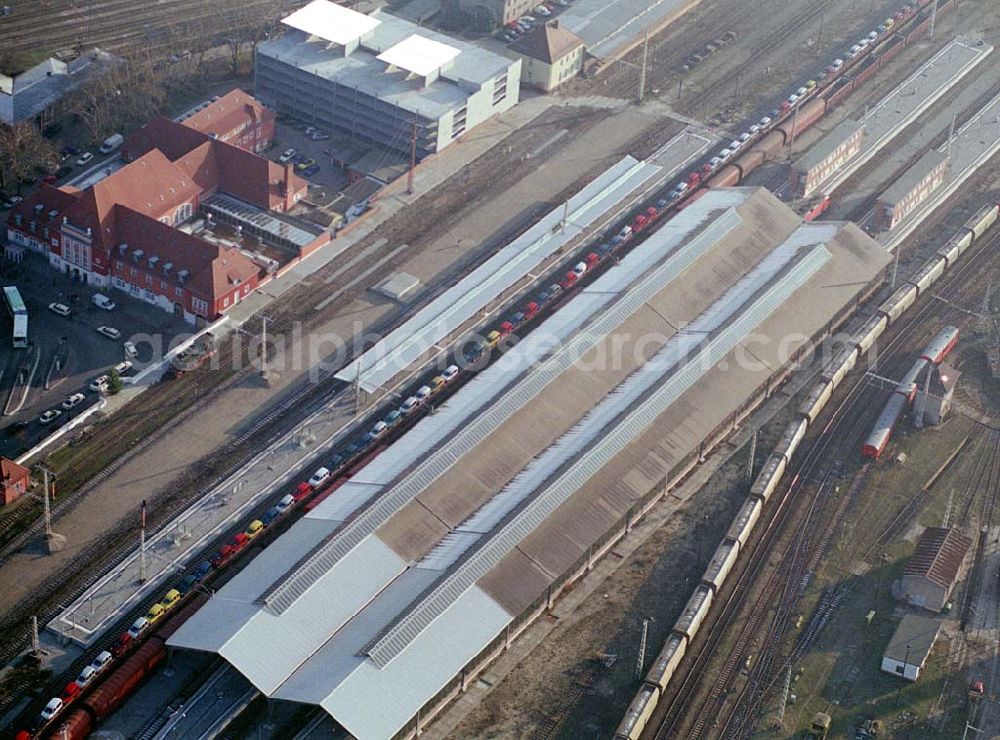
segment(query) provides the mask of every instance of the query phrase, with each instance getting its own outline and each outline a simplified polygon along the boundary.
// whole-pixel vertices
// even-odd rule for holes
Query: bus
[[[4,302],[13,320],[13,348],[26,348],[28,344],[28,316],[26,307],[17,288],[12,286],[3,287]]]

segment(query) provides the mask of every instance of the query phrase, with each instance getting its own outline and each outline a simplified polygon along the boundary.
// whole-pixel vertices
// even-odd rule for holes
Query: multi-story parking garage
[[[278,111],[408,155],[414,134],[419,157],[435,153],[484,121],[518,104],[521,61],[501,56],[478,46],[440,34],[380,11],[365,15],[325,0],[316,0],[283,20],[289,31],[279,38],[258,45],[256,57],[256,96]]]
[[[848,313],[889,261],[888,253],[851,223],[805,223],[763,188],[710,190],[642,242],[497,361],[476,376],[259,555],[173,636],[171,645],[221,654],[270,698],[320,705],[354,736],[373,739],[413,731],[550,605],[564,586],[583,572],[767,393],[805,344]]]

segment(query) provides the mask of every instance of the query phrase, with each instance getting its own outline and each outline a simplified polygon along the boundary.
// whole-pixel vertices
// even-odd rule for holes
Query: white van
[[[121,146],[124,140],[122,134],[117,133],[107,137],[99,148],[99,152],[102,154],[109,154]]]
[[[117,306],[111,299],[104,295],[99,293],[97,293],[92,296],[92,303],[99,308],[109,311],[113,310]]]

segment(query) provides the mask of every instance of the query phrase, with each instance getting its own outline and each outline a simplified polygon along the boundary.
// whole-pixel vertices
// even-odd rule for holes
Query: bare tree
[[[237,76],[248,73],[252,66],[258,44],[270,36],[278,25],[282,13],[269,5],[255,5],[237,1],[220,8],[219,26],[223,29],[221,39],[228,48],[230,56],[230,64],[233,74]],[[249,56],[245,55],[245,49],[248,45]]]
[[[45,169],[53,160],[54,152],[49,142],[42,137],[32,122],[27,121],[11,126],[0,124],[0,187],[14,186],[19,193],[21,180],[32,176],[36,171]]]
[[[128,131],[140,126],[159,113],[165,102],[166,92],[150,58],[144,54],[137,54],[130,57],[107,73],[95,78],[82,87],[73,95],[70,107],[83,121],[92,139],[98,141],[117,131]]]

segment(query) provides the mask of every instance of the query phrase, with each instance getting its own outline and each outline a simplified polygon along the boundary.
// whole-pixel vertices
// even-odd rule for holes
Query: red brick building
[[[235,89],[224,96],[203,106],[180,120],[183,125],[219,140],[250,151],[259,153],[269,147],[275,136],[275,113],[248,94],[239,89]]]
[[[191,321],[213,320],[252,291],[259,280],[259,265],[238,249],[211,242],[180,229],[198,213],[204,201],[217,193],[233,197],[250,209],[285,213],[306,194],[307,183],[286,168],[237,146],[161,116],[127,138],[121,149],[128,164],[86,189],[44,187],[10,211],[7,224],[10,243],[48,255],[52,267],[98,287],[112,286]]]
[[[0,457],[0,479],[2,479],[2,499],[0,499],[0,505],[8,505],[26,492],[29,484],[29,469],[7,458]]]

